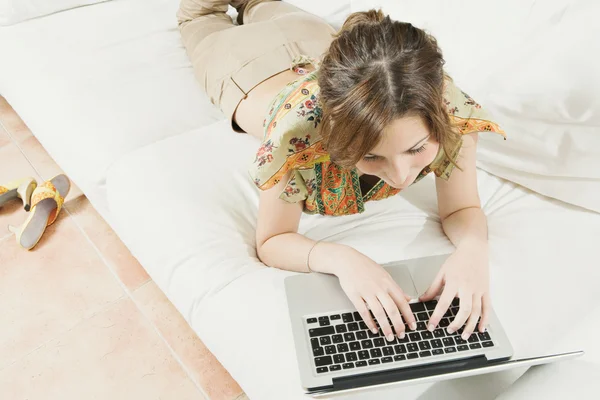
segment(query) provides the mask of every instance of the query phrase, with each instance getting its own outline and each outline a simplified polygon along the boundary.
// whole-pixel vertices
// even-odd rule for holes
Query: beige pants
[[[244,132],[233,120],[233,115],[238,105],[254,87],[269,78],[290,68],[293,59],[302,54],[320,60],[331,42],[335,29],[320,18],[283,1],[263,0],[234,1],[218,0],[182,0],[177,16],[184,46],[192,63],[195,75],[212,103],[219,107],[232,123],[232,127],[235,131]],[[239,10],[241,4],[247,3],[243,10],[243,25],[235,25],[227,13],[229,2]]]

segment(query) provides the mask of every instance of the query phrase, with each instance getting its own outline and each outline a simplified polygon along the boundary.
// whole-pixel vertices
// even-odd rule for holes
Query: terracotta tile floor
[[[18,199],[0,207],[0,362],[0,398],[15,400],[127,399],[220,400],[247,399],[242,390],[197,337],[188,325],[78,188],[74,184],[57,222],[47,229],[42,239],[31,252],[17,246],[14,235],[7,230],[7,224],[20,225],[27,216]],[[40,182],[62,172],[6,101],[0,96],[0,186],[20,177],[32,176]]]

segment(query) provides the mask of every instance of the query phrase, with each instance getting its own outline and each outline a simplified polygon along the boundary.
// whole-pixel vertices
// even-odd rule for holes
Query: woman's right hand
[[[336,245],[334,256],[336,268],[332,271],[338,278],[342,288],[361,316],[366,324],[372,331],[377,332],[377,327],[370,313],[368,307],[379,323],[385,337],[389,340],[393,340],[394,333],[387,319],[388,315],[398,337],[403,338],[405,334],[405,327],[402,317],[411,330],[416,330],[416,321],[408,302],[411,298],[406,295],[386,270],[368,257],[357,251],[347,246],[340,247]],[[332,244],[319,243],[315,250],[321,245],[325,245],[321,250],[325,252],[325,247]],[[333,255],[330,248],[328,254]]]

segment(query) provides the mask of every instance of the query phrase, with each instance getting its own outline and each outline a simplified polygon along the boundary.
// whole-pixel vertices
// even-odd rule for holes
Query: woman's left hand
[[[475,329],[480,315],[479,331],[484,332],[487,327],[491,305],[489,290],[489,272],[488,249],[487,243],[478,243],[478,244],[459,246],[452,255],[448,257],[430,287],[418,300],[423,301],[430,301],[443,289],[437,305],[429,321],[428,330],[433,331],[438,325],[455,297],[459,297],[459,310],[447,330],[449,334],[455,332],[466,323],[462,336],[465,341]]]

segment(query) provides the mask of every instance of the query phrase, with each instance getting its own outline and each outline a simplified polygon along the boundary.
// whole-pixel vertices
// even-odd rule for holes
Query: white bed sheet
[[[245,172],[256,148],[256,139],[231,132],[224,121],[146,147],[115,163],[108,173],[108,200],[120,236],[205,343],[252,399],[304,399],[299,383],[282,279],[294,273],[263,266],[255,256],[254,239],[258,194]],[[559,339],[578,329],[574,322],[585,320],[588,311],[577,304],[594,304],[596,286],[600,273],[596,248],[600,230],[600,215],[546,198],[479,170],[479,188],[489,226],[492,299],[494,306],[519,357],[580,348],[575,344],[559,343]],[[452,247],[442,231],[437,213],[433,177],[429,177],[393,198],[368,204],[366,213],[342,218],[304,216],[299,231],[313,238],[322,238],[354,246],[380,263],[451,251]],[[409,387],[378,393],[378,398],[429,399],[439,398],[490,399],[499,394],[525,370],[519,369],[498,374]],[[227,163],[221,149],[227,149]],[[595,355],[589,362],[599,363]],[[132,205],[132,197],[140,200]]]

